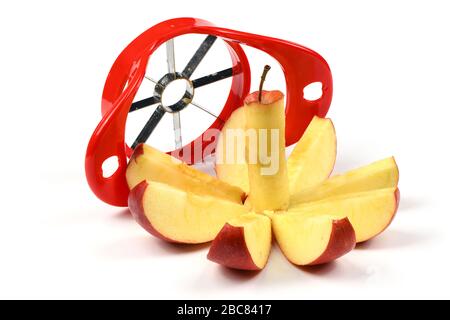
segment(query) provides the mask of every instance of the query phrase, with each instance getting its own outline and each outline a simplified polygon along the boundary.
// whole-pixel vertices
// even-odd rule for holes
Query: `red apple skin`
[[[395,217],[399,207],[400,199],[400,192],[399,188],[397,188],[394,195],[395,195],[396,202],[396,206],[394,210],[394,212],[389,223],[388,223],[383,231],[391,224]]]
[[[226,223],[224,226],[212,242],[207,258],[212,261],[229,268],[244,270],[250,270],[254,271],[261,270],[253,261],[245,242],[244,229],[243,227],[237,227]]]
[[[328,245],[325,251],[315,260],[307,265],[317,265],[327,263],[336,259],[353,250],[356,244],[356,239],[355,232],[348,218],[343,218],[345,219],[333,220],[332,225],[332,229]]]
[[[244,103],[248,105],[248,104],[257,103],[261,104],[266,105],[272,104],[281,99],[284,98],[284,94],[281,91],[277,90],[270,91],[262,90],[261,95],[261,103],[259,100],[259,91],[254,91],[256,92],[251,93],[245,98]]]
[[[131,213],[134,218],[139,224],[142,227],[148,232],[154,236],[163,240],[174,243],[179,243],[179,242],[168,238],[164,236],[155,229],[150,222],[146,216],[144,210],[143,204],[143,200],[144,194],[148,185],[147,181],[144,180],[134,187],[130,192],[128,200],[128,205]]]
[[[393,216],[394,217],[398,209],[400,201],[400,191],[398,187],[395,192],[396,201],[396,205],[395,212]]]

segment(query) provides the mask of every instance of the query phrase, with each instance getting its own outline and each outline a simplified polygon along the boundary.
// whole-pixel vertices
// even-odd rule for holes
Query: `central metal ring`
[[[178,112],[184,109],[188,105],[192,102],[193,97],[194,93],[194,87],[192,81],[185,77],[181,75],[181,73],[176,72],[174,73],[169,73],[165,75],[159,80],[155,86],[154,91],[154,96],[159,99],[164,110],[170,113]],[[174,104],[167,106],[162,103],[162,96],[164,91],[170,83],[176,80],[181,80],[185,80],[186,84],[186,90],[182,98]]]

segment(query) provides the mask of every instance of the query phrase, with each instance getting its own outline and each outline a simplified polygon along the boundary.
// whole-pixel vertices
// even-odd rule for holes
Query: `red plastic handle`
[[[288,146],[298,141],[314,115],[325,116],[330,106],[332,95],[332,77],[328,64],[320,55],[309,49],[294,43],[278,39],[217,27],[204,20],[192,18],[179,18],[162,22],[147,30],[130,43],[118,57],[112,67],[105,84],[102,100],[102,119],[90,139],[86,154],[85,167],[87,180],[94,193],[103,201],[116,206],[126,206],[129,191],[125,177],[127,158],[131,152],[124,140],[127,115],[135,95],[144,77],[149,56],[163,43],[175,37],[189,33],[209,34],[223,38],[227,43],[234,69],[230,93],[219,118],[226,120],[232,112],[241,105],[250,88],[250,68],[244,52],[239,44],[245,44],[264,51],[276,59],[282,67],[286,80],[286,142]],[[322,82],[322,97],[314,102],[303,99],[303,88],[313,82]],[[191,152],[191,160],[199,151],[202,156],[210,143],[202,135],[185,148]],[[119,162],[117,171],[110,177],[104,178],[102,168],[103,162],[111,156],[117,156]],[[221,129],[223,122],[217,119],[210,128]]]
[[[315,115],[323,117],[327,114],[332,100],[332,88],[333,88],[331,71],[326,61],[317,53],[307,48],[295,43],[283,40],[228,29],[218,28],[206,28],[208,33],[262,50],[270,55],[277,60],[280,64],[285,76],[286,82],[286,145],[288,146],[298,141],[301,137],[312,119]],[[314,101],[310,101],[303,98],[303,88],[314,82],[322,82],[322,96],[318,99]],[[200,28],[204,31],[205,28]]]

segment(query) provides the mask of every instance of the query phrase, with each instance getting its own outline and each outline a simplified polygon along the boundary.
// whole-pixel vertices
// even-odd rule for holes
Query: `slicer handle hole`
[[[309,84],[303,88],[303,98],[308,101],[315,101],[321,98],[323,93],[322,87],[323,88],[322,82],[314,82]]]
[[[108,178],[112,176],[117,170],[119,167],[119,160],[117,156],[112,156],[108,158],[102,163],[102,172],[103,178]]]

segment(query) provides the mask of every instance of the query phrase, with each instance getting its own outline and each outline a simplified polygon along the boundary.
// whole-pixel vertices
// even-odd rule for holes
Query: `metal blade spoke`
[[[168,73],[170,73],[175,74],[176,70],[175,65],[175,60],[174,43],[174,39],[171,39],[166,42],[166,55],[167,59]]]
[[[146,107],[160,102],[160,100],[158,97],[154,96],[135,102],[133,102],[130,108],[129,112],[132,112]]]
[[[174,113],[173,114],[173,125],[175,141],[175,147],[176,149],[180,149],[182,147],[182,143],[181,126],[180,112],[176,112]]]
[[[194,88],[198,88],[207,85],[233,76],[233,68],[228,68],[212,74],[193,80],[192,81]]]
[[[166,112],[165,111],[161,105],[159,105],[153,113],[145,125],[132,145],[131,149],[134,149],[137,145],[141,143],[145,143],[150,136],[151,134]]]
[[[190,78],[193,73],[200,63],[211,47],[214,43],[217,38],[216,36],[208,35],[197,50],[193,57],[190,60],[184,69],[182,73],[183,77]]]
[[[204,107],[193,101],[191,101],[191,104],[201,110],[207,113],[215,118],[219,119],[219,117],[211,111]]]
[[[145,79],[146,79],[155,84],[159,83],[154,79],[146,75],[145,74]]]

